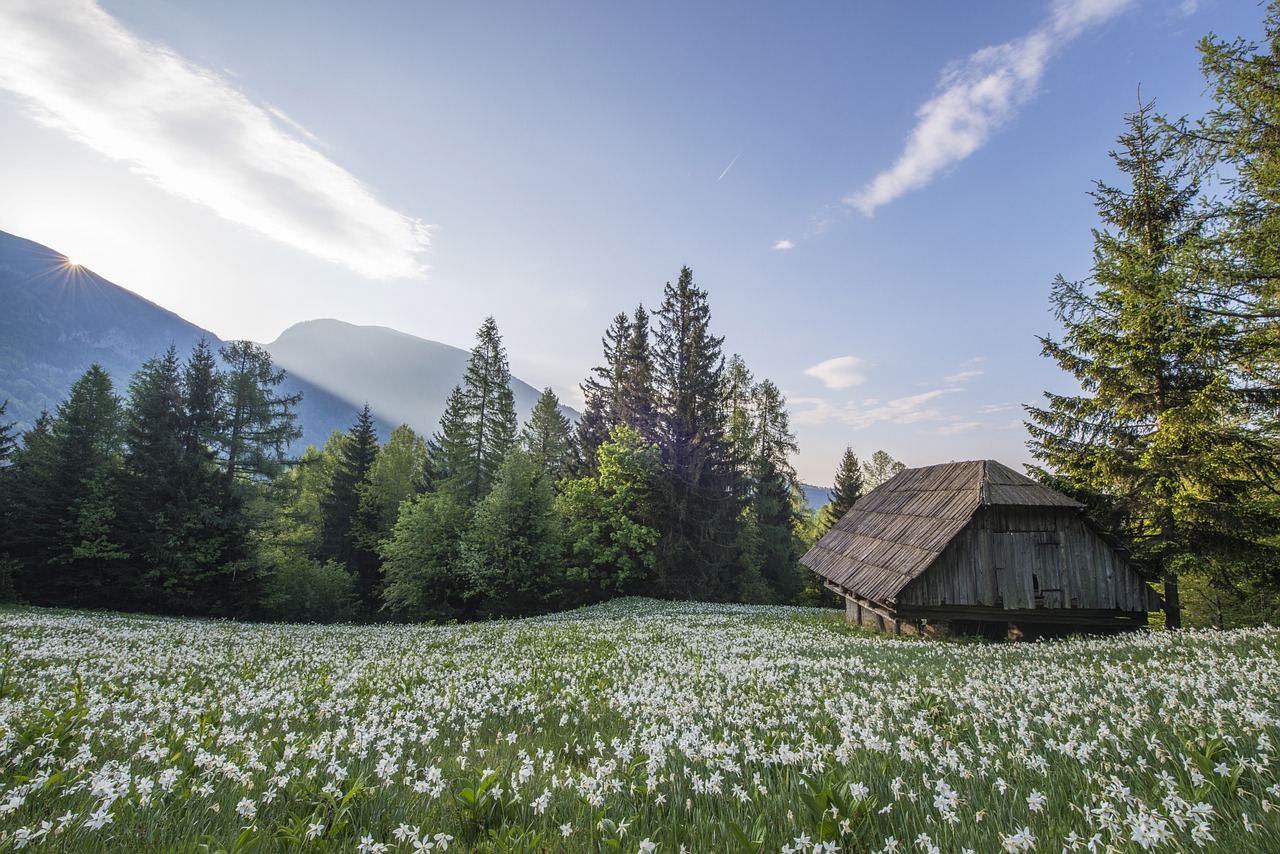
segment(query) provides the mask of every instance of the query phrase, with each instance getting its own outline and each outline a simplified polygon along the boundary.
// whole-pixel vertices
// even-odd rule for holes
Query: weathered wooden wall
[[[1071,609],[1146,612],[1157,609],[1157,598],[1140,576],[1130,568],[1122,556],[1072,509],[1049,507],[987,507],[978,511],[968,526],[957,536],[927,571],[903,588],[895,599],[899,606],[976,605],[1012,610],[1037,609]]]

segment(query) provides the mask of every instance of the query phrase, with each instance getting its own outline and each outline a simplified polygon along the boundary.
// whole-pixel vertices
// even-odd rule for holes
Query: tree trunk
[[[1165,624],[1167,629],[1176,629],[1181,628],[1181,610],[1177,576],[1170,571],[1166,570],[1163,577],[1164,585],[1164,602]]]

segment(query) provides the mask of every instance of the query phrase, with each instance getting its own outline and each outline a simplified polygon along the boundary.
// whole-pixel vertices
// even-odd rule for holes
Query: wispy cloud
[[[429,245],[428,226],[377,201],[369,188],[306,142],[311,137],[274,107],[256,105],[215,72],[189,62],[166,47],[136,38],[92,0],[3,0],[0,13],[0,86],[23,98],[37,121],[73,137],[110,159],[121,161],[167,192],[208,207],[222,217],[289,246],[373,278],[416,277],[425,271],[418,257]]]
[[[867,363],[863,360],[853,356],[844,356],[825,361],[804,370],[803,374],[819,379],[827,388],[836,390],[858,385],[866,381],[865,370]]]
[[[983,427],[988,426],[982,422],[974,421],[957,421],[940,426],[934,431],[937,435],[948,436],[969,432]]]
[[[788,250],[794,248],[795,245],[793,241],[787,239],[783,239],[775,242],[772,248],[775,250]]]
[[[845,198],[843,202],[870,217],[879,207],[929,183],[941,172],[971,155],[983,145],[994,132],[1016,115],[1017,109],[1033,97],[1051,57],[1082,32],[1106,22],[1136,5],[1137,0],[1058,0],[1052,4],[1047,21],[1029,35],[1003,44],[986,47],[942,71],[937,93],[917,110],[918,121],[898,159],[861,189]]]
[[[954,387],[931,390],[917,394],[884,401],[877,399],[868,399],[837,406],[821,398],[788,397],[793,410],[793,422],[800,425],[807,425],[838,421],[855,430],[886,422],[903,425],[927,421],[940,421],[949,418],[934,403],[939,397],[961,390]]]
[[[967,381],[984,373],[980,371],[962,371],[946,377],[940,382],[930,383],[933,387],[921,392],[885,400],[870,398],[837,404],[823,398],[788,396],[793,412],[793,422],[799,425],[812,425],[830,422],[842,423],[855,431],[884,423],[904,425],[932,422],[938,425],[931,431],[940,435],[952,435],[992,425],[975,419],[972,411],[954,412],[943,406],[943,402],[948,396],[967,390]],[[843,361],[836,359],[806,370],[806,374],[820,376],[819,368]],[[997,408],[982,407],[979,412],[1007,410],[1009,404],[1000,404]],[[965,366],[983,361],[980,357],[966,361]],[[830,373],[839,377],[839,370],[831,369]]]

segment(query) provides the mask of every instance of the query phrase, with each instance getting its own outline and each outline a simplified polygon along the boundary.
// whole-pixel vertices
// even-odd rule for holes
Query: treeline
[[[1051,300],[1063,334],[1041,338],[1044,354],[1079,381],[1080,394],[1048,394],[1041,406],[1028,407],[1031,450],[1040,462],[1038,473],[1043,480],[1076,496],[1124,540],[1147,571],[1162,581],[1168,625],[1177,626],[1186,607],[1196,622],[1222,626],[1280,619],[1280,140],[1280,2],[1268,4],[1263,43],[1207,37],[1198,45],[1212,107],[1201,119],[1163,117],[1149,101],[1130,114],[1112,157],[1122,181],[1097,184],[1093,195],[1102,225],[1095,232],[1093,273],[1084,281],[1056,280]]]
[[[290,461],[284,451],[296,436],[292,398],[276,392],[283,377],[263,350],[244,341],[227,346],[217,357],[202,343],[184,362],[173,349],[143,366],[121,398],[99,366],[90,367],[54,414],[46,414],[17,441],[11,426],[0,431],[1,592],[31,603],[264,619],[466,619],[533,614],[624,595],[753,602],[821,601],[822,595],[797,559],[814,535],[790,459],[796,448],[783,395],[770,380],[756,380],[739,357],[724,358],[721,338],[711,334],[709,301],[685,267],[652,318],[643,307],[618,315],[604,335],[603,363],[584,381],[585,411],[573,426],[548,388],[525,424],[517,425],[507,357],[494,319],[482,324],[462,382],[450,395],[437,433],[424,438],[403,424],[381,443],[367,404],[348,431]]]
[[[174,349],[147,362],[132,378],[125,399],[118,396],[106,371],[94,364],[74,385],[54,414],[43,413],[17,444],[10,423],[0,430],[0,596],[47,605],[121,608],[163,613],[230,615],[256,613],[267,573],[255,546],[255,532],[265,529],[273,484],[286,468],[286,447],[299,435],[292,410],[298,398],[277,393],[283,377],[264,350],[247,341],[224,346],[218,356],[202,341],[183,363]]]

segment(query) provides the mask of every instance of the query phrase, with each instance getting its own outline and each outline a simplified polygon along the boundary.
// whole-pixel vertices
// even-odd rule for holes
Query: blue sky
[[[1107,154],[1141,95],[1172,115],[1201,112],[1204,87],[1194,44],[1204,35],[1259,37],[1263,10],[1247,0],[992,0],[988,2],[803,3],[323,2],[304,0],[3,0],[0,24],[0,228],[43,243],[222,336],[269,342],[294,322],[321,317],[390,327],[468,349],[484,316],[495,315],[518,377],[578,404],[578,384],[600,357],[600,336],[616,312],[656,306],[683,264],[710,295],[714,329],[760,378],[771,378],[790,398],[804,480],[828,484],[846,444],[864,457],[881,448],[913,466],[975,458],[1028,461],[1020,405],[1072,386],[1040,353],[1035,335],[1053,331],[1047,296],[1054,275],[1087,276],[1096,217],[1088,193],[1094,180],[1115,175]]]

